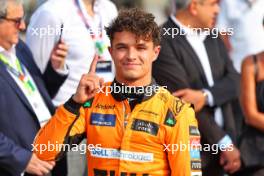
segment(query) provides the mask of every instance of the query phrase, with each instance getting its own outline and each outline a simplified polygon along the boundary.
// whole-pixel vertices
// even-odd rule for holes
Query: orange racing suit
[[[87,150],[88,170],[88,176],[170,176],[201,176],[201,163],[199,150],[196,148],[187,149],[182,146],[195,143],[199,144],[200,138],[194,111],[190,104],[186,103],[175,97],[162,87],[159,87],[157,92],[155,92],[151,95],[144,95],[143,99],[136,105],[132,112],[127,98],[118,93],[114,93],[108,94],[100,92],[91,100],[82,105],[75,103],[72,98],[62,106],[57,109],[56,113],[44,127],[39,132],[34,142],[35,152],[40,159],[45,160],[55,160],[60,158],[65,151],[56,150],[48,151],[40,151],[40,145],[57,144],[72,144],[80,141],[83,136],[87,137],[87,144],[93,144],[94,147],[100,144],[100,148],[95,148]],[[151,86],[158,86],[152,83]],[[180,149],[180,143],[182,147],[183,150]],[[104,90],[108,89],[105,86]]]

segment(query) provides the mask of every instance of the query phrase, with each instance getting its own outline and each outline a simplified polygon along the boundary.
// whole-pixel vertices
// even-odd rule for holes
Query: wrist
[[[74,99],[74,97],[75,95],[71,97],[64,105],[65,108],[72,113],[76,114],[80,113],[79,112],[80,107],[84,104],[82,103],[80,103]]]
[[[81,102],[81,101],[75,93],[72,97],[72,99],[75,103],[82,104],[84,102]]]

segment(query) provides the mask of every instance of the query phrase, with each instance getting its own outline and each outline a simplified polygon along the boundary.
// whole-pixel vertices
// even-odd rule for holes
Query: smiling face
[[[19,33],[20,31],[25,29],[25,24],[23,20],[18,23],[14,21],[18,20],[23,18],[24,13],[22,4],[17,4],[14,2],[9,1],[7,11],[7,16],[4,18],[0,19],[0,46],[1,46],[7,50],[11,48],[12,46],[13,45],[18,43],[19,39]]]
[[[141,86],[148,85],[151,81],[151,76],[152,62],[156,59],[158,55],[160,50],[160,46],[154,46],[153,40],[145,40],[141,37],[138,37],[134,34],[128,31],[123,31],[121,32],[116,32],[114,35],[111,48],[109,50],[115,64],[116,70],[116,79],[121,83],[125,83],[126,85]]]

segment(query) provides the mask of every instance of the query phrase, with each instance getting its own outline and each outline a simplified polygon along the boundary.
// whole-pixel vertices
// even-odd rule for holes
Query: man
[[[67,144],[73,144],[78,141],[86,135],[88,147],[87,151],[88,165],[88,176],[104,176],[109,175],[113,176],[122,175],[156,175],[163,176],[167,175],[178,176],[182,176],[201,175],[200,168],[200,154],[198,148],[200,139],[194,112],[190,104],[184,102],[170,94],[167,90],[156,85],[151,78],[151,67],[152,63],[158,56],[160,49],[160,35],[158,26],[154,21],[153,15],[137,9],[129,9],[131,10],[121,11],[118,16],[106,30],[111,42],[110,52],[116,67],[116,75],[115,80],[111,83],[106,83],[102,88],[103,80],[95,74],[96,66],[98,57],[94,57],[89,73],[83,75],[76,92],[64,105],[59,107],[56,113],[48,123],[41,130],[38,134],[34,143],[34,146],[37,156],[44,160],[49,161],[60,158],[63,154]],[[48,151],[40,149],[51,145],[55,146],[60,146],[61,151],[56,149]],[[193,144],[191,149],[186,147],[189,143]]]
[[[53,103],[58,106],[66,102],[70,97],[75,92],[82,75],[87,72],[91,63],[93,57],[98,51],[102,58],[98,64],[97,74],[105,79],[109,81],[113,79],[114,73],[110,55],[107,48],[110,43],[103,26],[108,26],[111,20],[117,16],[117,10],[114,4],[109,0],[51,0],[44,3],[35,11],[31,18],[26,37],[26,42],[32,51],[35,61],[42,73],[46,70],[52,49],[60,38],[63,38],[65,42],[69,45],[69,51],[66,60],[67,65],[69,68],[69,74],[67,79],[62,85],[56,95],[53,99]],[[87,175],[85,172],[86,166],[85,162],[86,158],[83,154],[74,151],[68,153],[67,162],[68,160],[68,176],[83,175]],[[95,48],[99,46],[99,50]]]
[[[117,15],[117,10],[114,4],[109,0],[72,0],[68,1],[62,0],[52,0],[46,2],[37,9],[32,16],[27,30],[26,41],[33,54],[36,63],[43,74],[45,71],[53,48],[61,37],[69,47],[69,51],[66,60],[67,65],[69,68],[69,74],[67,79],[61,87],[56,95],[53,99],[53,103],[58,106],[66,102],[75,91],[81,78],[82,74],[86,73],[89,68],[93,58],[96,53],[100,55],[101,59],[98,63],[97,74],[106,80],[111,81],[114,75],[113,68],[110,55],[107,48],[110,44],[109,40],[104,29]]]
[[[221,40],[217,37],[217,33],[213,33],[213,29],[216,17],[219,11],[218,0],[175,0],[176,14],[170,16],[168,20],[163,26],[163,34],[161,44],[162,48],[159,56],[153,67],[153,75],[159,84],[168,86],[169,90],[186,101],[194,104],[198,119],[199,127],[201,134],[201,142],[204,144],[210,144],[212,147],[218,144],[220,152],[220,155],[212,151],[208,152],[202,152],[203,175],[214,176],[223,175],[223,168],[227,173],[232,173],[239,169],[240,165],[240,157],[239,152],[235,146],[232,151],[227,150],[228,146],[232,146],[235,141],[235,126],[230,102],[238,96],[236,90],[238,86],[239,77],[234,69]]]
[[[46,85],[54,84],[52,89],[48,90],[51,95],[55,95],[58,88],[66,78],[66,76],[60,75],[55,72],[52,68],[60,68],[64,63],[64,59],[67,53],[67,49],[66,45],[62,43],[58,44],[54,50],[47,72],[42,76],[34,62],[30,51],[26,45],[19,39],[19,32],[25,29],[25,24],[23,20],[24,13],[22,3],[17,0],[0,0],[0,91],[0,112],[0,170],[1,176],[19,176],[23,173],[37,175],[43,175],[48,173],[54,167],[55,163],[43,161],[32,153],[32,142],[41,125],[43,125],[54,112],[54,108],[49,95],[46,89]],[[57,82],[50,82],[50,77],[55,77]]]

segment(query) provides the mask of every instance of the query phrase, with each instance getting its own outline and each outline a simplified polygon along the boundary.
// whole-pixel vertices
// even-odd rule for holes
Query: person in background
[[[246,57],[242,64],[242,68],[241,73],[242,76],[241,81],[241,89],[240,98],[241,104],[245,117],[246,126],[242,135],[242,139],[240,145],[241,153],[243,164],[243,168],[241,172],[236,175],[241,176],[260,176],[264,175],[264,158],[263,154],[264,142],[264,83],[264,52],[262,52],[257,54]]]
[[[263,11],[264,1],[262,0],[221,0],[220,5],[221,9],[218,17],[216,26],[219,28],[219,31],[224,32],[222,36],[224,42],[229,51],[230,57],[233,62],[235,68],[240,74],[241,70],[241,66],[244,58],[250,55],[256,54],[264,50],[264,33],[263,26],[262,22],[264,17],[264,9]]]
[[[69,47],[69,51],[66,60],[67,68],[64,69],[66,73],[68,72],[69,74],[67,79],[61,87],[56,95],[53,99],[53,103],[57,106],[66,102],[75,91],[82,75],[88,70],[95,54],[101,55],[97,67],[97,74],[101,76],[106,80],[111,81],[114,75],[114,69],[110,54],[107,49],[110,44],[104,28],[117,16],[117,10],[114,4],[109,0],[50,0],[43,3],[32,15],[26,36],[26,41],[33,53],[35,61],[42,73],[46,70],[49,59],[53,49],[58,40],[62,38]],[[68,175],[86,175],[85,171],[85,156],[77,152],[69,152],[67,157],[68,163]]]
[[[172,14],[162,27],[162,31],[161,50],[158,58],[153,65],[153,75],[159,85],[167,86],[169,91],[173,92],[174,95],[180,97],[187,102],[194,104],[197,115],[201,137],[201,142],[204,146],[211,145],[211,151],[202,150],[201,154],[203,171],[203,176],[223,176],[225,172],[230,174],[236,172],[240,167],[240,153],[234,144],[236,144],[235,123],[231,103],[233,99],[238,98],[239,77],[232,64],[223,43],[217,34],[212,32],[215,25],[217,15],[220,9],[219,8],[218,0],[175,0],[174,3],[176,9],[176,13]],[[216,153],[212,150],[213,146],[217,146],[220,151]],[[228,150],[229,146],[232,146],[232,150]]]
[[[241,67],[243,59],[247,56],[256,54],[264,50],[264,32],[262,24],[262,21],[264,17],[264,12],[262,7],[264,6],[264,0],[235,0],[231,1],[227,0],[221,0],[220,5],[221,9],[217,19],[217,23],[216,26],[219,30],[221,32],[221,36],[227,49],[234,66],[238,73],[241,73]],[[243,129],[244,121],[244,116],[242,112],[240,104],[238,98],[232,102],[233,110],[235,116],[237,135],[238,142],[240,141]]]
[[[61,85],[68,76],[57,73],[57,71],[61,65],[64,65],[64,60],[67,54],[67,46],[62,42],[55,45],[54,50],[48,64],[47,70],[42,75],[35,63],[31,52],[25,43],[19,39],[19,32],[25,30],[25,23],[23,19],[24,12],[21,0],[0,0],[0,91],[0,166],[0,175],[3,176],[40,175],[44,175],[48,173],[55,167],[54,171],[55,175],[60,175],[55,172],[57,166],[54,161],[43,161],[32,152],[32,144],[36,134],[42,125],[43,126],[55,111],[55,107],[52,103],[50,95],[55,95]],[[51,83],[49,77],[53,77],[56,81]],[[54,87],[47,90],[48,87]]]
[[[82,74],[83,74],[89,69],[91,61],[95,54],[101,55],[101,59],[98,64],[97,73],[106,80],[112,80],[113,76],[111,57],[107,49],[110,44],[104,28],[117,16],[117,10],[112,2],[108,0],[72,0],[68,1],[62,0],[49,0],[42,5],[32,14],[26,36],[26,42],[32,51],[35,61],[42,73],[45,71],[53,49],[57,42],[62,38],[69,47],[68,55],[66,58],[66,63],[69,68],[64,70],[69,72],[69,76],[56,95],[53,99],[53,103],[57,106],[65,102],[75,91]]]

